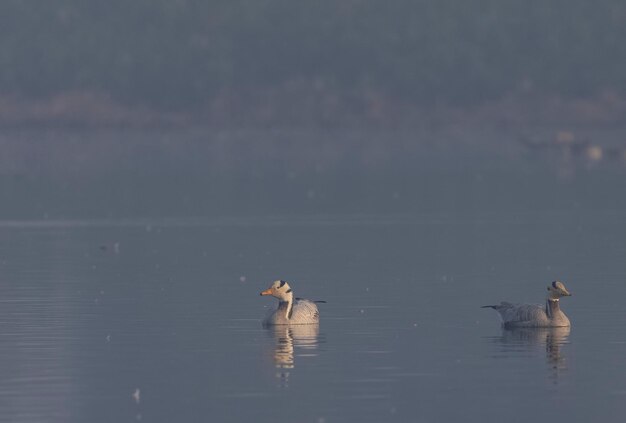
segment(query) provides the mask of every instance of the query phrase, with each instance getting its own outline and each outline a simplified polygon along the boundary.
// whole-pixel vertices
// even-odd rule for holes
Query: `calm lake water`
[[[206,136],[200,134],[4,133],[13,161],[4,161],[0,179],[4,209],[0,214],[0,421],[15,422],[278,422],[469,422],[510,421],[622,422],[626,415],[626,169],[621,163],[591,162],[552,151],[548,154],[526,151],[492,134],[455,135],[454,143],[445,135],[370,134],[365,142],[355,134],[250,134]],[[572,323],[572,329],[504,331],[495,312],[479,306],[504,300],[542,303],[548,283],[562,279],[573,295],[561,302]],[[320,306],[321,326],[261,328],[261,318],[277,301],[258,294],[276,279],[287,279],[297,296],[328,301]],[[54,146],[68,148],[64,157]]]

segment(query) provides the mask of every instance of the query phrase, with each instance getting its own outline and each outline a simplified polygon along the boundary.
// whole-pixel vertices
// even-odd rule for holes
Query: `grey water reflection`
[[[320,337],[319,325],[295,325],[291,326],[283,325],[275,325],[266,328],[267,332],[274,338],[275,342],[273,354],[273,360],[277,370],[276,376],[280,381],[280,385],[288,388],[290,373],[296,366],[296,357],[316,357],[319,351]]]
[[[556,382],[561,374],[568,369],[567,362],[566,347],[569,342],[570,327],[556,327],[554,328],[524,328],[502,329],[502,336],[490,338],[501,347],[499,352],[506,356],[516,355],[520,353],[532,355],[539,351],[545,351],[545,358],[549,373],[550,378]]]

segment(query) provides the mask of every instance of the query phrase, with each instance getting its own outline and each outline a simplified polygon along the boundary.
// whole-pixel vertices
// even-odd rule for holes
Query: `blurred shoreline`
[[[89,91],[66,92],[45,98],[36,99],[10,95],[0,95],[0,128],[75,127],[95,128],[124,127],[146,128],[203,126],[221,129],[239,128],[421,128],[477,127],[486,128],[542,126],[622,126],[626,115],[626,99],[608,91],[591,98],[565,99],[557,96],[532,93],[513,93],[501,99],[464,106],[454,106],[443,104],[417,105],[376,92],[363,92],[356,94],[340,94],[320,88],[305,88],[293,85],[282,88],[241,92],[223,91],[214,96],[206,106],[188,110],[166,111],[139,105],[122,104],[106,94]]]
[[[626,168],[625,128],[604,126],[578,128],[565,125],[491,128],[487,127],[405,128],[251,128],[221,129],[192,124],[184,127],[6,127],[0,130],[0,190],[4,199],[0,219],[8,220],[198,216],[218,216],[350,213],[376,214],[402,210],[407,213],[454,212],[467,197],[470,204],[491,201],[494,209],[518,213],[540,204],[548,210],[559,210],[563,208],[621,210],[625,197],[618,195]],[[519,192],[533,186],[528,181],[547,178],[552,184],[535,202],[527,203]],[[589,183],[597,187],[584,204],[563,203],[563,199],[573,190],[590,190]],[[483,189],[484,180],[493,180],[497,174],[498,189]]]

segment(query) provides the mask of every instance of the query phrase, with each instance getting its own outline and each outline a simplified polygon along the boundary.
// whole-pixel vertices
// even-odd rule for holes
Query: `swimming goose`
[[[570,322],[566,315],[562,312],[559,306],[559,298],[571,295],[565,287],[563,283],[559,281],[555,281],[547,287],[548,293],[545,306],[532,304],[514,304],[507,302],[502,302],[498,305],[491,305],[481,307],[483,308],[494,308],[501,316],[504,328],[529,327],[570,327]]]
[[[269,295],[273,296],[280,301],[276,310],[271,310],[263,321],[263,325],[286,325],[309,324],[315,324],[319,323],[319,312],[316,303],[324,303],[324,301],[314,301],[298,298],[294,299],[292,290],[287,282],[282,280],[277,280],[267,289],[260,293],[261,296]]]

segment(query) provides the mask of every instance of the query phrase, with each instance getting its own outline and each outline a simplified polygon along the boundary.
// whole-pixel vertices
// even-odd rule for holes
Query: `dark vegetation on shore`
[[[302,2],[283,0],[55,0],[46,2],[10,0],[0,2],[0,125],[64,124],[91,125],[138,125],[204,123],[212,125],[316,125],[347,126],[368,123],[386,125],[465,123],[621,123],[626,110],[626,3],[619,0],[517,1],[478,0],[398,1],[359,0]]]

